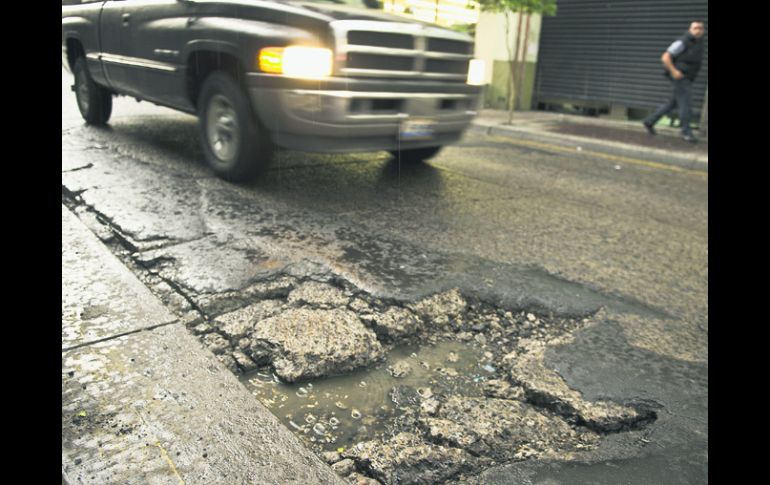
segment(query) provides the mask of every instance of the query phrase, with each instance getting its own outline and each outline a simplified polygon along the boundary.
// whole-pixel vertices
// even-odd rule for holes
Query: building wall
[[[698,19],[706,22],[706,30],[703,65],[693,89],[693,109],[696,113],[701,110],[708,79],[708,0],[558,0],[556,17],[546,17],[543,24],[535,89],[536,102],[546,104],[573,104],[620,112],[624,109],[642,112],[654,109],[671,94],[671,84],[664,76],[661,55],[670,44],[684,33],[692,20]]]
[[[506,38],[506,15],[486,12],[481,12],[476,29],[476,36],[475,57],[483,59],[486,66],[485,79],[488,85],[485,91],[484,107],[507,110],[506,100],[510,87],[510,70],[507,44],[512,50],[515,42],[516,32],[519,14],[508,14],[509,30]],[[521,107],[530,110],[535,71],[538,55],[541,26],[542,21],[540,15],[532,15],[530,23],[529,42],[526,55],[524,79],[519,95],[522,101]],[[526,20],[522,19],[522,40],[526,27]]]
[[[484,108],[504,110],[508,110],[508,93],[510,89],[510,66],[508,60],[504,61],[495,61],[491,69],[493,75],[491,81],[486,87],[484,93]],[[532,108],[533,93],[536,65],[534,62],[526,62],[524,68],[524,75],[521,88],[519,90],[521,98],[521,110],[528,110]]]

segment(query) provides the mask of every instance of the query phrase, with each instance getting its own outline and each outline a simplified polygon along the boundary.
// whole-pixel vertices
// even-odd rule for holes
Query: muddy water
[[[263,371],[257,371],[240,377],[243,384],[290,429],[312,448],[325,451],[347,449],[359,442],[390,434],[389,424],[402,413],[401,407],[418,399],[427,399],[436,394],[459,393],[466,396],[482,396],[481,384],[492,377],[497,370],[481,350],[468,344],[447,340],[431,345],[399,347],[390,351],[384,361],[373,367],[344,375],[291,384],[282,383],[272,375]]]

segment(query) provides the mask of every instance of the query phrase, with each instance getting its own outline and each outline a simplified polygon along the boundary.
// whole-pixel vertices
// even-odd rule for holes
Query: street
[[[457,375],[424,375],[434,395],[396,402],[392,380],[380,383],[387,402],[370,403],[384,413],[364,429],[347,430],[334,415],[336,434],[314,425],[320,411],[302,427],[330,440],[306,442],[318,454],[344,448],[336,463],[374,461],[368,474],[384,483],[410,482],[418,474],[386,450],[404,445],[430,447],[436,461],[463,463],[428,475],[434,483],[700,483],[708,482],[708,175],[623,158],[468,132],[459,144],[445,148],[436,158],[417,166],[402,164],[385,152],[353,154],[278,153],[270,170],[254,183],[237,186],[216,178],[205,165],[195,117],[124,97],[116,98],[108,129],[85,126],[78,112],[69,73],[62,71],[62,201],[157,297],[259,397],[267,384],[248,380],[271,367],[286,387],[270,388],[273,396],[301,394],[304,381],[322,388],[325,376],[344,375],[363,367],[398,378],[398,362],[418,380],[419,360],[425,369],[446,368],[445,354],[422,357],[419,343],[428,343],[458,354]],[[305,356],[261,327],[230,333],[228,322],[259,304],[260,320],[292,333],[298,330],[280,319],[307,311],[339,333],[338,324],[350,316],[362,329],[357,345],[370,345],[347,360],[302,367]],[[538,432],[507,449],[510,439],[457,418],[484,398],[524,404],[526,411],[505,407],[500,413],[530,413]],[[387,325],[380,316],[389,312],[419,321],[412,330]],[[295,403],[290,420],[285,409],[274,413],[290,427],[306,409]],[[467,439],[450,439],[432,430],[444,424]],[[468,342],[475,361],[464,363],[460,342]],[[492,375],[470,380],[477,362]],[[345,387],[376,379],[357,375]],[[364,408],[353,399],[337,409]],[[285,354],[271,354],[277,344]]]

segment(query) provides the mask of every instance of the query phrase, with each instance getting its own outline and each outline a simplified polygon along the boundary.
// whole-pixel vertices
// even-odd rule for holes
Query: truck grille
[[[435,38],[428,38],[428,51],[473,55],[473,44],[466,42]]]
[[[447,73],[467,75],[468,69],[468,61],[441,60],[439,59],[427,59],[425,68],[426,72],[435,73]]]
[[[414,49],[414,38],[409,35],[368,31],[348,31],[348,45],[371,46],[391,48],[402,49]]]
[[[347,59],[347,67],[351,68],[375,70],[404,71],[411,71],[414,62],[413,58],[409,57],[385,55],[368,54],[364,53],[353,52],[348,54]]]
[[[473,53],[473,43],[467,35],[434,27],[415,24],[369,21],[340,20],[331,23],[336,42],[337,74],[349,77],[368,77],[442,80],[462,82],[466,80],[468,65]]]

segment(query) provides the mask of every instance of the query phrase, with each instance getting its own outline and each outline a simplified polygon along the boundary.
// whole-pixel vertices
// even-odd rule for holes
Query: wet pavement
[[[617,483],[618,477],[633,476],[633,483],[707,483],[708,462],[708,274],[707,175],[597,156],[593,152],[568,153],[553,145],[522,143],[510,138],[471,133],[429,163],[414,168],[400,165],[385,153],[334,155],[281,152],[263,179],[240,187],[218,180],[203,166],[195,118],[124,98],[117,99],[109,129],[88,128],[80,122],[63,73],[62,200],[219,360],[242,378],[268,404],[293,406],[297,410],[273,412],[291,428],[324,444],[318,453],[344,449],[333,466],[389,483],[504,483],[514,477],[524,483]],[[274,339],[276,331],[298,336],[297,321],[335,326],[341,322],[355,322],[359,339],[345,339],[345,331],[330,330],[339,351],[317,371],[306,369],[318,359],[299,354],[289,339]],[[535,435],[498,456],[491,452],[502,437],[459,419],[456,409],[488,405],[509,417],[508,433],[519,433],[515,417],[532,413]],[[450,387],[446,373],[420,374],[419,361],[436,370],[445,346],[464,358],[476,356],[455,372],[463,385]],[[606,417],[642,413],[642,421],[621,419],[600,430],[592,429],[590,413],[600,408]],[[369,433],[344,425],[338,402],[368,418]],[[323,412],[313,413],[287,400],[305,399],[301,388],[325,403]],[[377,382],[379,398],[367,404],[356,390],[360,382]],[[361,359],[361,342],[383,346],[382,358]],[[474,377],[503,382],[497,392],[478,390]],[[393,388],[412,404],[395,413]],[[678,476],[659,477],[661,462],[680,471]],[[430,431],[439,425],[455,434],[452,440]],[[554,387],[543,389],[528,383],[547,377]],[[374,457],[371,450],[385,444],[391,455]],[[543,325],[526,330],[531,313]],[[325,382],[314,373],[344,375]],[[429,388],[435,404],[416,390]],[[355,373],[377,373],[378,379]]]
[[[642,131],[641,122],[638,130],[631,130],[626,127],[622,128],[592,124],[578,123],[566,121],[560,121],[547,129],[552,132],[591,138],[644,146],[652,148],[690,153],[696,153],[704,155],[708,155],[708,142],[706,138],[694,144],[682,140],[680,136],[660,133],[654,136]]]
[[[231,374],[205,349],[155,296],[66,208],[62,206],[62,484],[233,483],[341,483],[322,461],[304,448],[266,409],[255,406],[252,398]]]
[[[275,379],[271,373],[255,372],[244,375],[241,380],[266,407],[279,417],[288,428],[298,431],[307,445],[321,451],[336,451],[388,432],[387,423],[401,414],[398,408],[399,396],[411,390],[410,398],[429,398],[442,387],[457,393],[483,396],[482,385],[494,372],[492,366],[479,364],[484,355],[463,342],[445,341],[434,345],[404,345],[394,349],[375,365],[342,375],[316,381],[288,384]]]
[[[621,120],[561,113],[538,111],[516,112],[510,121],[506,111],[486,109],[480,112],[473,124],[471,130],[488,135],[505,137],[514,140],[518,144],[540,149],[545,146],[551,152],[557,150],[562,153],[579,155],[583,150],[592,152],[593,156],[621,162],[663,167],[669,170],[708,172],[708,134],[695,131],[699,143],[690,143],[683,140],[679,129],[660,123],[655,127],[658,135],[650,135],[639,121]]]

